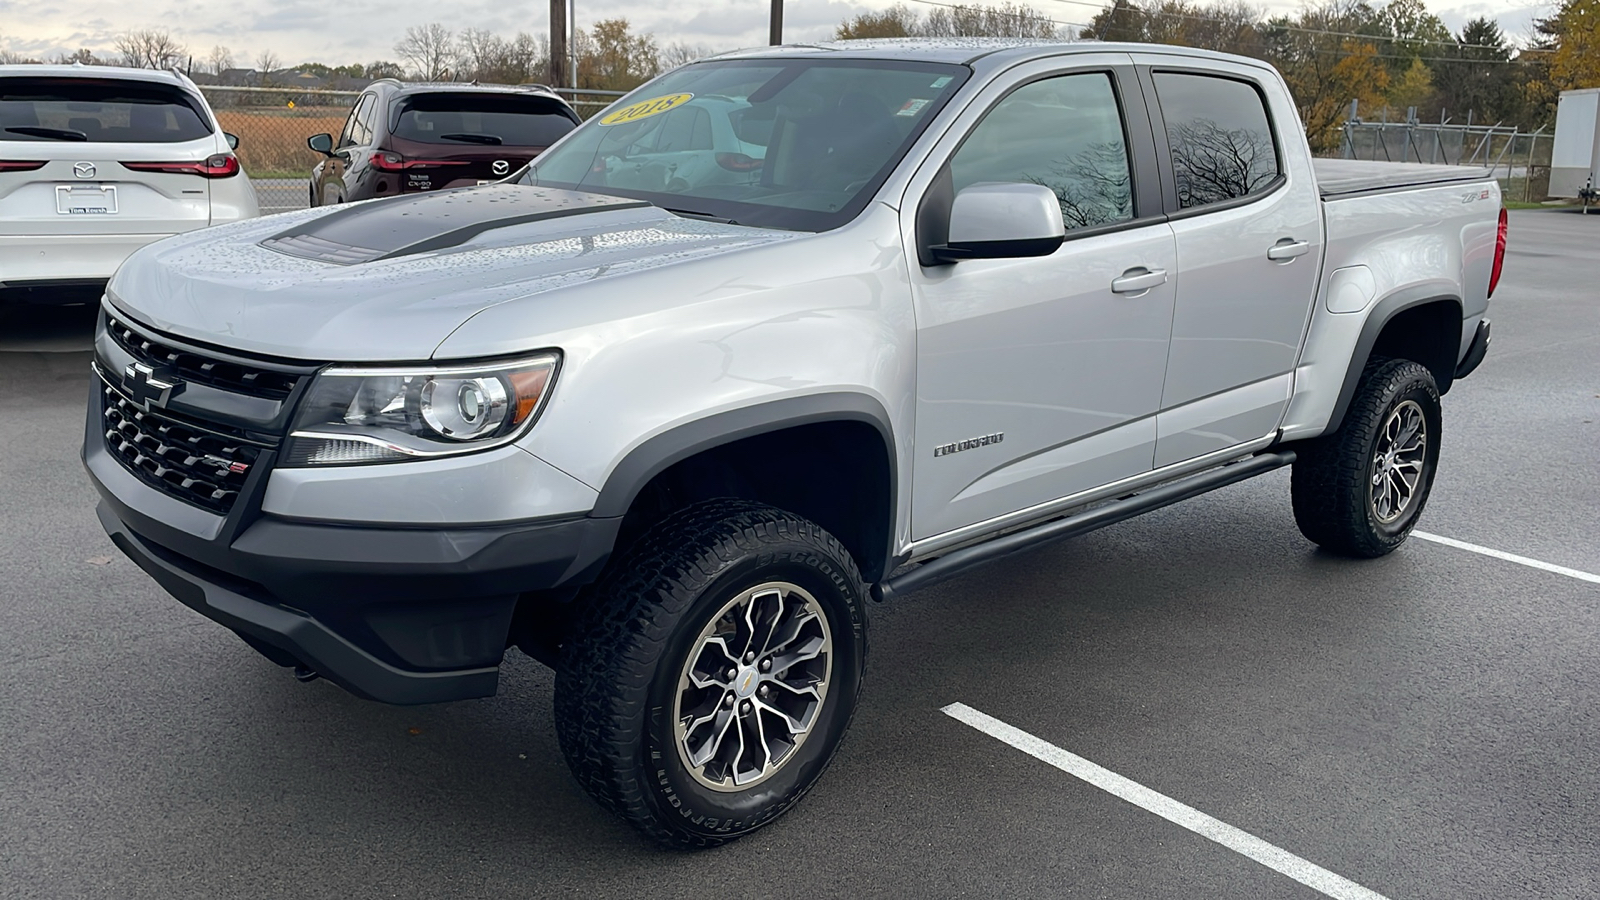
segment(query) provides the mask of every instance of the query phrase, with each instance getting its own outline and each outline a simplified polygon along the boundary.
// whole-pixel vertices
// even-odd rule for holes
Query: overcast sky
[[[397,58],[393,47],[408,25],[440,20],[453,28],[484,27],[509,36],[520,30],[545,33],[548,26],[548,0],[444,0],[231,0],[0,0],[0,47],[43,59],[84,46],[109,55],[116,34],[132,29],[165,28],[185,43],[198,61],[219,43],[232,50],[236,65],[247,66],[264,48],[272,51],[287,65],[316,61],[337,64]],[[769,0],[577,0],[577,26],[585,28],[601,18],[626,17],[638,30],[653,32],[662,44],[680,41],[724,50],[766,43]],[[785,38],[793,42],[830,37],[838,22],[855,13],[889,5],[893,0],[787,0]],[[1513,0],[1433,0],[1429,5],[1453,30],[1476,15],[1491,15],[1513,37],[1528,34],[1533,17],[1547,14],[1553,6]],[[1063,24],[1087,22],[1102,3],[1083,0],[1032,0],[1030,5]],[[1292,12],[1300,5],[1294,0],[1259,3],[1273,12]]]

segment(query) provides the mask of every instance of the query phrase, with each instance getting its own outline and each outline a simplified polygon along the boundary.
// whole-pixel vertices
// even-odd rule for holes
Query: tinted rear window
[[[576,123],[559,103],[541,97],[471,93],[418,94],[401,100],[393,132],[396,137],[413,141],[461,146],[494,145],[547,147],[575,128]]]
[[[162,143],[185,142],[208,136],[212,132],[190,98],[181,91],[159,85],[115,80],[84,79],[0,78],[0,141],[44,141]]]
[[[1247,82],[1220,77],[1158,71],[1153,78],[1166,126],[1181,208],[1185,209],[1257,194],[1271,187],[1280,172],[1272,131],[1261,93]]]

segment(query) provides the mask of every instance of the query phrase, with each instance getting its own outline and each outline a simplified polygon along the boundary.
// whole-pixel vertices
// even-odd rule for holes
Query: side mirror
[[[326,133],[322,133],[310,136],[307,140],[307,144],[310,149],[325,156],[333,157],[333,139],[331,135]]]
[[[951,208],[947,244],[932,248],[933,255],[942,262],[956,262],[964,260],[1036,257],[1051,255],[1064,241],[1065,229],[1059,203],[1053,191],[1041,184],[985,182],[969,186],[956,195]]]
[[[224,132],[224,136],[230,148],[236,150],[240,143],[239,136],[229,133]]]

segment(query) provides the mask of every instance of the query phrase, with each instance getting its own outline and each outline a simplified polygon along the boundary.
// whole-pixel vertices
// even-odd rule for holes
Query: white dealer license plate
[[[78,186],[58,185],[56,189],[56,202],[58,214],[67,215],[103,215],[116,214],[118,210],[116,190],[115,186]]]

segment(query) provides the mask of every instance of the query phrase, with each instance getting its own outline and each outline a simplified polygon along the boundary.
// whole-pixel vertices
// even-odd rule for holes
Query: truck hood
[[[156,243],[134,254],[118,271],[107,290],[112,303],[126,314],[163,332],[241,351],[300,360],[337,361],[424,360],[464,321],[488,307],[507,302],[558,302],[559,289],[797,238],[800,234],[682,218],[648,204],[615,197],[517,185],[498,185],[278,215],[214,228]]]

